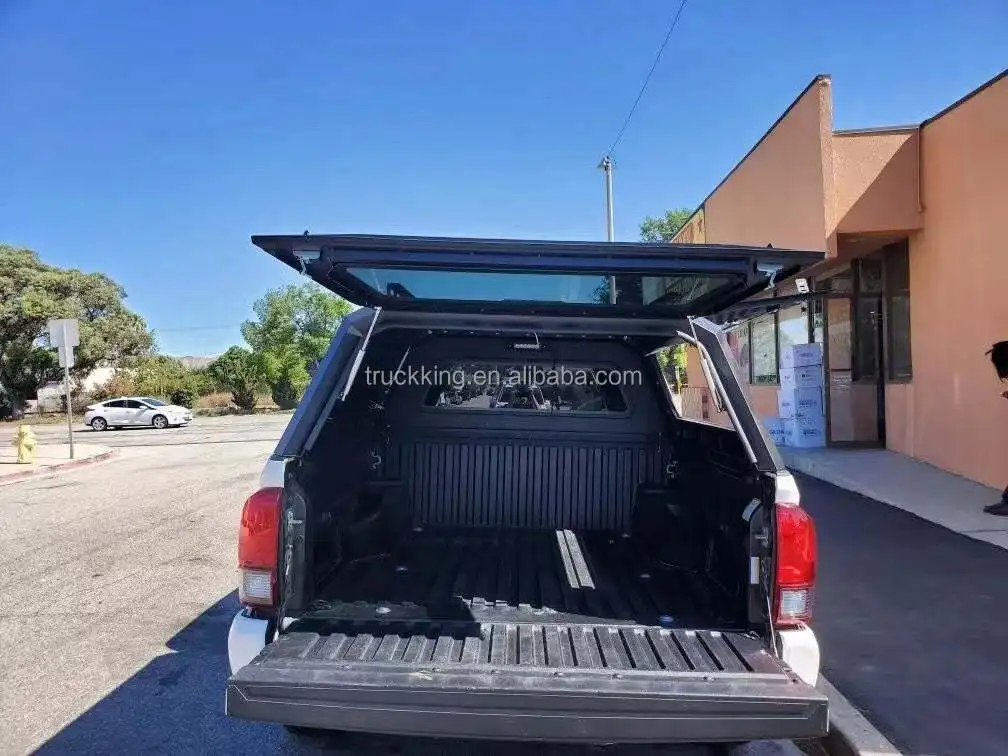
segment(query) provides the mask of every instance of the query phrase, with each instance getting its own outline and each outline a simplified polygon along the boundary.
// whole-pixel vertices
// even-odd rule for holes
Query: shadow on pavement
[[[322,753],[337,754],[401,754],[405,756],[461,756],[465,754],[498,754],[502,756],[530,756],[534,754],[568,755],[598,753],[626,756],[644,754],[706,755],[712,751],[703,747],[593,747],[474,741],[442,741],[430,739],[348,733],[292,736],[279,726],[242,721],[224,716],[224,685],[229,673],[226,652],[226,639],[230,622],[239,605],[234,591],[206,610],[166,643],[170,652],[153,660],[41,746],[37,754],[169,753],[174,754]],[[767,750],[759,749],[758,754],[790,753],[769,742]]]
[[[226,642],[230,621],[238,609],[237,592],[232,592],[214,604],[168,641],[168,653],[153,660],[45,743],[37,752],[41,754],[92,753],[162,753],[297,752],[281,729],[227,718],[224,714],[224,690],[228,672]]]

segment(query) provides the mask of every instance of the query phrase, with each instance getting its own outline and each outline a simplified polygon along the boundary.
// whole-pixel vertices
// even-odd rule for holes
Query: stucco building
[[[742,243],[827,251],[827,261],[809,272],[810,294],[783,286],[771,293],[778,297],[794,296],[787,307],[737,326],[729,336],[760,414],[775,416],[778,363],[781,348],[794,343],[823,343],[827,444],[887,447],[1000,489],[1008,480],[1008,404],[985,352],[996,341],[1008,339],[1008,78],[1004,72],[919,125],[835,131],[833,126],[830,78],[818,75],[702,203],[674,240],[683,242]]]

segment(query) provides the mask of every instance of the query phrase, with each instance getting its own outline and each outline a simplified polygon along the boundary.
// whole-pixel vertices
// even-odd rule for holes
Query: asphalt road
[[[229,719],[223,715],[227,629],[237,606],[235,592],[236,532],[242,499],[255,487],[261,466],[289,418],[271,416],[200,419],[187,429],[81,432],[80,439],[123,448],[115,461],[0,487],[0,753],[216,753],[465,754],[575,754],[585,749],[519,744],[502,745],[349,735],[334,739],[296,741],[279,727]],[[742,749],[744,754],[797,754],[788,743],[761,743]],[[589,749],[596,753],[709,753],[708,749]],[[57,440],[65,430],[39,428],[40,436]]]
[[[819,567],[814,623],[822,654],[824,675],[906,754],[1004,756],[1008,751],[1008,551],[955,533],[910,514],[808,477],[799,478],[803,504],[815,518],[819,545]]]

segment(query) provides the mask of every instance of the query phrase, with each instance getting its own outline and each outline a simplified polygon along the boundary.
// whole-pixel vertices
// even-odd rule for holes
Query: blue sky
[[[251,233],[348,232],[589,239],[604,237],[602,175],[596,166],[624,118],[678,4],[677,0],[512,0],[508,2],[200,0],[140,4],[131,0],[5,0],[0,3],[0,240],[36,249],[47,262],[106,272],[126,287],[131,306],[147,317],[166,353],[211,354],[239,340],[238,325],[264,290],[296,279],[248,243]],[[696,206],[817,73],[832,73],[836,128],[911,123],[924,119],[1002,70],[1008,45],[1008,9],[1003,0],[969,0],[963,3],[857,0],[824,6],[797,0],[692,0],[687,6],[646,94],[615,155],[616,231],[618,240],[636,239],[639,220],[670,207]]]

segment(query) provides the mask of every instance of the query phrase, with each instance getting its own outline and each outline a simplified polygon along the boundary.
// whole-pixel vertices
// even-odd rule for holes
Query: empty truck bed
[[[380,603],[386,609],[405,609],[412,618],[425,610],[431,619],[471,619],[479,621],[608,623],[677,626],[713,626],[708,592],[695,576],[644,561],[631,540],[619,533],[560,530],[495,530],[443,528],[418,530],[390,554],[348,564],[330,580],[315,608],[349,612],[355,619],[363,618],[353,605],[366,611]]]
[[[607,741],[719,740],[734,732],[741,739],[812,736],[822,727],[826,701],[802,684],[751,634],[687,622],[702,611],[703,590],[675,571],[639,563],[630,540],[615,532],[439,530],[417,531],[392,554],[350,563],[335,575],[310,615],[300,620],[229,681],[228,713],[296,725],[368,730],[378,726],[414,734],[447,735],[478,730],[488,737]]]

